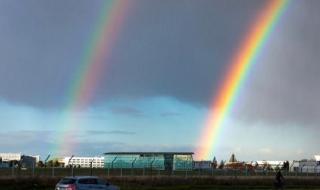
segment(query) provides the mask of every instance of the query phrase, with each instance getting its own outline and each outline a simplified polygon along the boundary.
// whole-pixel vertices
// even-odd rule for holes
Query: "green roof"
[[[116,154],[121,155],[133,155],[140,154],[138,155],[145,154],[166,154],[181,155],[192,155],[195,153],[191,152],[108,152],[103,154],[108,155],[112,155]]]

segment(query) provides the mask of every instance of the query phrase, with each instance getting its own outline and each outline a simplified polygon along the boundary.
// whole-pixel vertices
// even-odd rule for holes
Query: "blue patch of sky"
[[[137,146],[148,145],[186,146],[195,143],[197,139],[199,130],[202,128],[206,113],[206,109],[201,107],[196,107],[192,105],[182,102],[170,97],[154,97],[152,98],[145,98],[136,100],[120,99],[111,101],[92,107],[88,110],[76,113],[76,118],[81,121],[77,127],[77,140],[81,143],[84,141],[94,143],[104,142],[107,140],[111,142],[120,142]],[[12,104],[10,102],[0,101],[0,125],[4,126],[1,131],[6,133],[22,131],[25,130],[37,132],[47,131],[49,134],[46,139],[38,138],[32,139],[32,142],[45,143],[54,143],[55,135],[62,135],[60,130],[66,125],[61,118],[65,115],[66,111],[46,110],[23,105]],[[137,111],[142,114],[130,114],[113,112],[114,107],[127,107]],[[132,132],[132,134],[121,135],[121,133],[106,133],[101,135],[97,135],[86,133],[91,130],[102,131],[117,131]],[[15,151],[20,152],[24,150],[19,150],[19,146],[16,146],[17,142],[11,143]],[[26,143],[26,139],[20,140]],[[163,113],[170,113],[164,116]]]

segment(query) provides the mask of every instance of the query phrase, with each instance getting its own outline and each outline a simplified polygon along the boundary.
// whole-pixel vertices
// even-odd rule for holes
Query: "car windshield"
[[[72,178],[64,178],[58,183],[63,184],[74,184],[76,180]]]

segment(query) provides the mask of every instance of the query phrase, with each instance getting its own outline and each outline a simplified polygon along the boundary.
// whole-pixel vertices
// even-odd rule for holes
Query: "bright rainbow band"
[[[263,47],[268,40],[271,33],[279,20],[279,19],[288,5],[288,0],[267,0],[264,8],[252,24],[247,33],[244,37],[238,49],[232,57],[230,65],[226,72],[218,90],[218,92],[215,96],[211,105],[208,118],[199,140],[199,147],[196,151],[196,157],[199,159],[207,159],[213,156],[214,150],[218,136],[225,122],[228,118],[234,106],[236,98],[239,94],[239,92],[244,83],[245,79],[246,79],[251,67],[256,63],[256,58],[261,52]]]
[[[81,124],[76,114],[86,109],[93,98],[93,94],[96,90],[99,81],[107,69],[108,59],[112,55],[112,50],[115,44],[126,16],[128,13],[128,9],[130,4],[130,0],[105,0],[103,3],[101,14],[98,21],[97,27],[94,31],[90,40],[90,41],[86,47],[82,60],[79,64],[79,66],[76,70],[76,76],[71,84],[67,95],[68,99],[66,105],[65,112],[62,118],[62,131],[59,132],[61,136],[56,147],[54,148],[53,153],[56,154],[58,150],[60,154],[73,154],[73,150],[77,145],[76,134],[79,129],[77,129]]]

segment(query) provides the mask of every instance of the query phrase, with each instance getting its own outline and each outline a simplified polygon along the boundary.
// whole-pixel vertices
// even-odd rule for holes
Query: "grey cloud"
[[[43,156],[48,154],[48,150],[53,146],[52,142],[50,140],[50,136],[52,135],[52,131],[43,131],[24,130],[20,131],[11,131],[1,132],[0,135],[0,139],[1,139],[0,143],[1,151],[6,152],[19,152],[23,154],[35,155],[39,155],[38,154]]]
[[[21,130],[17,131],[10,131],[2,132],[1,131],[0,136],[2,143],[11,143],[9,142],[13,139],[30,140],[38,139],[40,137],[38,136],[46,137],[50,136],[53,132],[54,131],[36,130]]]
[[[59,0],[55,1],[43,1],[31,0],[27,2],[9,1],[5,0],[0,2],[0,26],[2,29],[0,33],[0,38],[1,42],[0,49],[0,96],[12,102],[40,106],[47,106],[60,105],[67,102],[66,92],[75,78],[76,69],[80,64],[83,58],[83,53],[92,29],[96,21],[97,13],[99,9],[99,0],[96,4],[91,2],[89,7],[88,2],[80,0],[63,1]]]
[[[122,36],[119,40],[105,78],[106,83],[101,84],[103,87],[99,89],[99,94],[105,96],[108,94],[111,96],[137,98],[135,97],[158,96],[171,96],[183,101],[199,104],[208,104],[211,100],[213,94],[230,58],[230,55],[238,43],[242,34],[247,30],[247,26],[253,18],[252,18],[259,9],[262,3],[255,1],[218,1],[205,0],[201,1],[137,1],[141,5],[134,10],[134,17],[128,18],[127,23],[123,28]]]
[[[106,63],[104,74],[95,89],[93,99],[89,102],[96,105],[114,98],[142,98],[150,96],[169,96],[185,102],[207,106],[211,100],[234,52],[257,14],[267,1],[245,0],[240,1],[202,0],[133,0],[133,4],[112,48],[112,53]],[[63,108],[69,97],[68,90],[75,79],[77,69],[82,62],[85,49],[97,22],[97,14],[102,1],[69,0],[19,2],[12,0],[2,0],[0,4],[0,97],[10,102],[49,108],[56,107]],[[287,11],[274,31],[258,62],[250,73],[248,80],[243,88],[233,111],[233,117],[251,122],[261,122],[271,124],[294,123],[303,127],[311,124],[317,132],[320,115],[320,94],[319,81],[320,63],[319,12],[320,2],[316,0],[290,1]],[[122,143],[102,142],[104,143],[81,144],[78,151],[102,152],[108,150],[152,149],[157,147],[131,147]],[[47,150],[46,146],[51,146],[52,142],[47,139],[37,139],[32,134],[15,136],[3,134],[3,138],[9,141],[10,136],[19,140],[14,150],[18,147],[27,148],[27,144],[35,144],[39,148],[28,147],[35,150]],[[113,113],[134,116],[145,116],[138,108],[118,107],[113,109]]]
[[[251,72],[246,85],[242,91],[242,95],[239,99],[239,108],[235,110],[236,117],[251,122],[267,122],[271,125],[282,124],[296,124],[305,127],[311,126],[317,128],[320,121],[320,100],[319,102],[320,92],[319,84],[320,78],[320,66],[319,62],[320,58],[320,40],[319,36],[320,30],[320,23],[318,19],[320,15],[318,8],[320,5],[320,1],[302,1],[296,2],[292,1],[292,3],[272,35],[272,41],[267,43],[267,48],[264,55],[259,58],[258,62]]]
[[[95,104],[106,101],[111,98],[120,97],[131,98],[151,96],[172,96],[184,101],[195,103],[205,104],[209,102],[233,50],[250,22],[264,3],[250,0],[238,1],[231,1],[205,0],[197,1],[185,0],[181,1],[157,0],[135,0],[132,4],[117,36],[116,43],[112,48],[112,54],[106,62],[104,75],[99,82],[92,101]],[[68,91],[76,79],[76,72],[83,60],[83,56],[95,28],[102,1],[91,2],[79,0],[65,1],[59,0],[54,2],[44,1],[19,2],[15,1],[1,1],[0,12],[0,27],[4,29],[0,33],[0,55],[0,96],[12,102],[50,107],[62,107],[67,102],[70,95]]]
[[[86,142],[78,143],[77,149],[74,150],[74,155],[84,155],[88,156],[101,155],[104,153],[109,152],[132,152],[153,151],[178,151],[176,152],[182,151],[191,152],[195,149],[192,145],[185,144],[187,145],[167,145],[163,144],[155,145],[135,144],[135,145],[117,141],[89,141],[91,142]]]
[[[194,150],[194,146],[188,144],[184,145],[167,145],[163,144],[155,145],[145,145],[147,144],[142,145],[136,144],[138,145],[124,144],[118,144],[118,146],[106,149],[107,152],[117,152],[121,151],[140,152],[146,151],[147,152],[152,152],[156,151],[161,152],[191,152]]]

